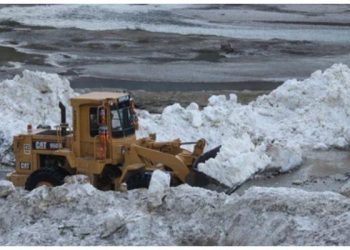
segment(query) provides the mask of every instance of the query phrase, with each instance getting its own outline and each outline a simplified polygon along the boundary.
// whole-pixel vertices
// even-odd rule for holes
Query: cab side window
[[[112,130],[122,130],[122,128],[120,118],[118,112],[118,110],[111,110],[112,127]]]
[[[98,131],[99,127],[97,119],[97,107],[91,107],[89,111],[89,115],[90,131],[90,136],[92,137],[96,137],[94,136],[98,135]]]

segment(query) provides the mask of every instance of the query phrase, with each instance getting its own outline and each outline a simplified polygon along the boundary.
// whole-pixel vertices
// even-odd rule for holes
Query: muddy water
[[[140,89],[149,91],[226,90],[271,90],[287,79],[296,78],[304,78],[317,69],[325,69],[335,63],[350,64],[349,53],[350,49],[348,28],[350,20],[349,5],[328,6],[324,5],[307,6],[303,5],[242,5],[168,6],[62,6],[0,6],[0,52],[4,55],[0,60],[0,80],[10,78],[26,69],[57,73],[70,78],[73,88],[124,88],[130,90]]]
[[[300,188],[309,191],[333,191],[338,192],[343,185],[350,179],[350,152],[337,150],[333,150],[329,151],[312,151],[307,153],[302,165],[298,168],[288,173],[276,175],[270,175],[258,176],[246,183],[236,191],[241,194],[250,187],[254,186],[271,187],[291,187]]]

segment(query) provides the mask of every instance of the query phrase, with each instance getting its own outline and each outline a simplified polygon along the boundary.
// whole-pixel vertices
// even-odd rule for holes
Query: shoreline
[[[0,31],[0,49],[4,56],[0,63],[0,80],[11,79],[14,75],[19,74],[25,69],[56,73],[71,80],[73,88],[120,88],[132,90],[143,89],[149,91],[181,91],[220,90],[272,90],[288,79],[302,79],[318,69],[323,70],[336,63],[342,63],[350,65],[350,44],[344,43],[309,41],[296,41],[276,38],[268,40],[230,38],[219,36],[199,34],[184,35],[172,33],[146,31],[141,29],[102,30],[86,30],[75,28],[62,28],[31,26],[11,21],[2,21]],[[278,20],[265,20],[259,20],[260,24],[268,24],[265,22],[276,22],[275,27],[280,29],[287,25]],[[317,21],[312,26],[316,28],[323,22]],[[339,24],[337,20],[331,22]],[[303,24],[296,24],[299,28]],[[227,20],[227,25],[232,21]]]
[[[161,82],[141,81],[109,79],[104,78],[92,77],[84,77],[84,76],[69,80],[73,89],[80,89],[89,88],[93,89],[108,88],[122,89],[129,90],[142,90],[155,92],[168,91],[203,91],[226,90],[241,91],[245,90],[256,91],[266,91],[273,90],[279,86],[284,82],[276,81],[250,81],[228,82]]]
[[[236,90],[211,90],[189,91],[157,91],[135,90],[127,90],[132,97],[134,98],[135,102],[136,108],[143,110],[146,110],[151,113],[162,113],[163,109],[168,106],[177,103],[184,107],[188,106],[190,103],[195,102],[201,108],[205,108],[208,104],[208,100],[211,96],[216,95],[225,95],[227,99],[231,93],[237,95],[237,102],[243,104],[247,104],[257,99],[261,95],[267,94],[272,90],[263,90],[259,91],[243,90],[242,91]],[[80,94],[95,91],[123,91],[126,89],[110,88],[101,88],[97,89],[93,88],[79,88],[74,90]]]

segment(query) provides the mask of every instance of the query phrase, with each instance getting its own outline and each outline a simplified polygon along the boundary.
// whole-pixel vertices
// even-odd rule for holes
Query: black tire
[[[56,167],[58,168],[54,169],[56,171],[57,170],[59,174],[63,176],[63,180],[64,178],[65,177],[68,175],[71,175],[67,170],[61,167]]]
[[[128,191],[129,190],[141,188],[148,188],[149,186],[152,174],[152,172],[140,172],[130,175],[126,182],[127,186]]]
[[[121,176],[122,173],[120,169],[123,166],[121,165],[117,165],[107,164],[104,168],[102,172],[98,177],[97,180],[96,187],[101,190],[109,190],[114,188],[112,186],[114,181],[117,177]]]
[[[25,185],[25,189],[30,191],[37,187],[40,182],[47,182],[51,184],[53,186],[58,186],[63,184],[64,182],[64,177],[66,176],[63,172],[56,169],[50,169],[45,168],[34,171],[27,179]]]

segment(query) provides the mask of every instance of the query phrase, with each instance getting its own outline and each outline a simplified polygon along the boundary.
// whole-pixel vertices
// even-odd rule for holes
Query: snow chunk
[[[83,184],[90,183],[89,177],[88,176],[79,174],[80,175],[73,175],[71,176],[69,175],[64,178],[64,182],[68,184]]]
[[[186,110],[188,113],[188,117],[190,122],[193,127],[197,127],[196,128],[201,126],[203,121],[202,122],[201,111],[200,113],[198,104],[194,103],[191,103],[186,109]]]
[[[350,197],[350,182],[347,182],[346,184],[341,187],[340,192],[341,194],[345,196]]]
[[[5,180],[0,180],[0,198],[4,198],[8,196],[10,194],[15,191],[15,188],[12,182]]]
[[[299,145],[291,145],[287,143],[286,145],[283,145],[277,142],[278,143],[272,143],[268,145],[268,148],[266,152],[271,159],[271,161],[269,167],[274,168],[279,168],[282,172],[291,170],[292,169],[298,166],[300,166],[303,160],[302,157],[302,151]]]
[[[76,184],[66,184],[52,188],[53,187],[41,186],[34,189],[26,195],[27,201],[31,204],[35,203],[42,207],[45,207],[53,201],[58,203],[62,203],[74,201],[77,201],[83,197],[88,197],[93,195],[98,191],[90,183],[82,184],[74,183]]]
[[[165,195],[165,192],[169,189],[170,185],[170,175],[167,173],[163,171],[159,170],[155,170],[152,174],[152,175],[148,190],[148,203],[150,208],[154,208],[159,206],[162,204],[162,200]]]
[[[113,211],[109,211],[108,215],[103,218],[104,220],[102,224],[103,231],[102,232],[100,236],[102,238],[106,238],[110,236],[118,230],[120,230],[123,228],[125,228],[125,223],[118,211],[112,210]]]

